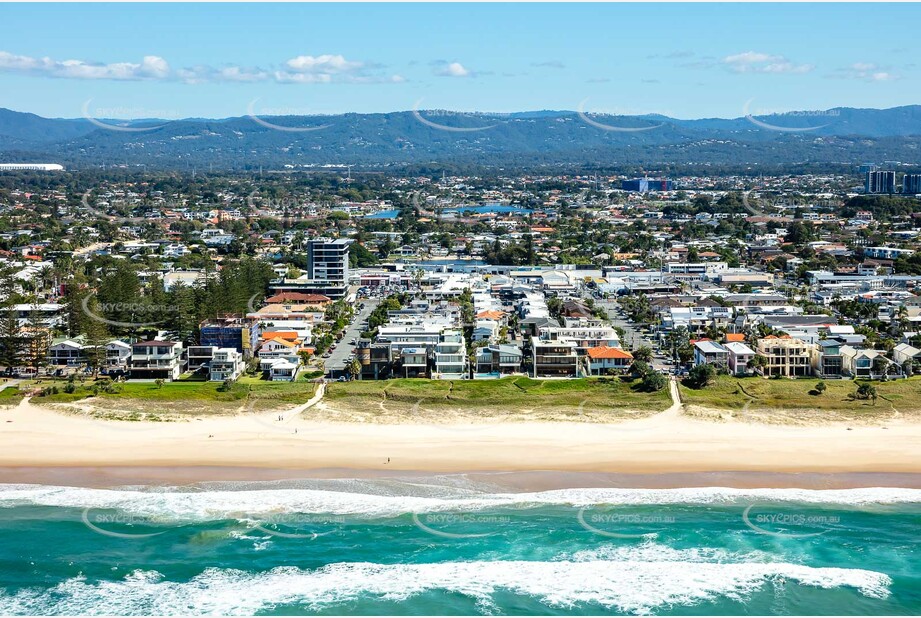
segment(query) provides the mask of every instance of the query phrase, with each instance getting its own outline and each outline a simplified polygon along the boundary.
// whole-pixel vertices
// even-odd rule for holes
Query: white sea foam
[[[32,485],[0,485],[0,508],[24,505],[122,510],[137,515],[167,517],[188,520],[255,517],[275,513],[323,513],[369,517],[390,517],[410,512],[473,511],[501,508],[525,508],[555,505],[581,507],[600,505],[663,505],[672,504],[741,505],[755,503],[795,502],[822,505],[863,506],[883,504],[921,503],[921,490],[883,487],[835,490],[699,488],[661,489],[627,489],[605,488],[566,489],[528,493],[493,493],[450,486],[440,486],[391,482],[375,485],[370,483],[331,485],[345,490],[299,488],[245,489],[206,488],[202,490],[153,488],[101,489]]]
[[[389,565],[369,563],[338,563],[310,571],[284,566],[260,573],[210,568],[187,582],[172,582],[153,571],[136,571],[120,581],[92,583],[76,577],[47,590],[25,590],[9,596],[0,596],[0,614],[118,614],[122,615],[219,614],[229,615],[250,614],[288,604],[314,612],[343,604],[375,599],[402,601],[424,592],[439,591],[467,595],[481,607],[492,606],[494,592],[501,590],[524,595],[558,609],[583,604],[632,613],[647,613],[661,607],[688,606],[711,600],[728,599],[743,601],[752,593],[768,585],[784,581],[819,588],[851,588],[870,598],[886,598],[891,580],[884,574],[860,569],[816,568],[781,562],[766,562],[755,556],[707,556],[693,550],[677,550],[651,543],[637,547],[612,549],[604,561],[590,558],[545,561],[479,561]]]

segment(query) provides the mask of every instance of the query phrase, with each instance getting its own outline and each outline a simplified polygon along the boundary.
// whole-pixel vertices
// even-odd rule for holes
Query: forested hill
[[[472,165],[530,167],[561,165],[700,165],[767,166],[809,164],[849,164],[895,160],[913,162],[921,160],[921,105],[880,110],[847,108],[730,119],[681,120],[660,116],[608,116],[565,111],[526,112],[513,114],[464,114],[436,111],[284,117],[125,121],[94,119],[50,119],[0,108],[0,162],[56,162],[74,168],[108,165],[140,165],[160,169],[212,168],[234,170],[291,166],[351,165],[380,167],[407,164]]]

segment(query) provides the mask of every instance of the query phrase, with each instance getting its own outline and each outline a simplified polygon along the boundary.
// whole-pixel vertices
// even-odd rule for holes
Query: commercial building
[[[888,194],[895,193],[896,184],[895,171],[871,171],[866,173],[865,184],[865,192],[869,194]]]

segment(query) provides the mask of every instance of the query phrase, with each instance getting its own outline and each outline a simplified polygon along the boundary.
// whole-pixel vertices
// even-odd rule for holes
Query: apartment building
[[[759,340],[757,345],[758,353],[767,359],[767,363],[762,370],[765,376],[776,376],[795,377],[812,375],[812,360],[816,347],[801,340],[786,335],[782,336],[769,335]]]
[[[204,346],[213,346],[217,348],[232,348],[242,353],[245,358],[251,358],[258,341],[259,331],[258,324],[254,319],[233,315],[203,321],[199,326],[199,345]]]
[[[307,278],[312,280],[329,281],[340,283],[349,283],[349,246],[353,241],[349,239],[340,239],[318,238],[306,241],[307,257]]]

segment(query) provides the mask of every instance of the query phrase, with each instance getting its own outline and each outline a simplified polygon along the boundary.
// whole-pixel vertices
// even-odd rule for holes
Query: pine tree
[[[21,364],[24,351],[22,347],[23,341],[23,336],[22,331],[17,314],[11,307],[5,307],[0,315],[0,365],[4,366],[8,372]]]

